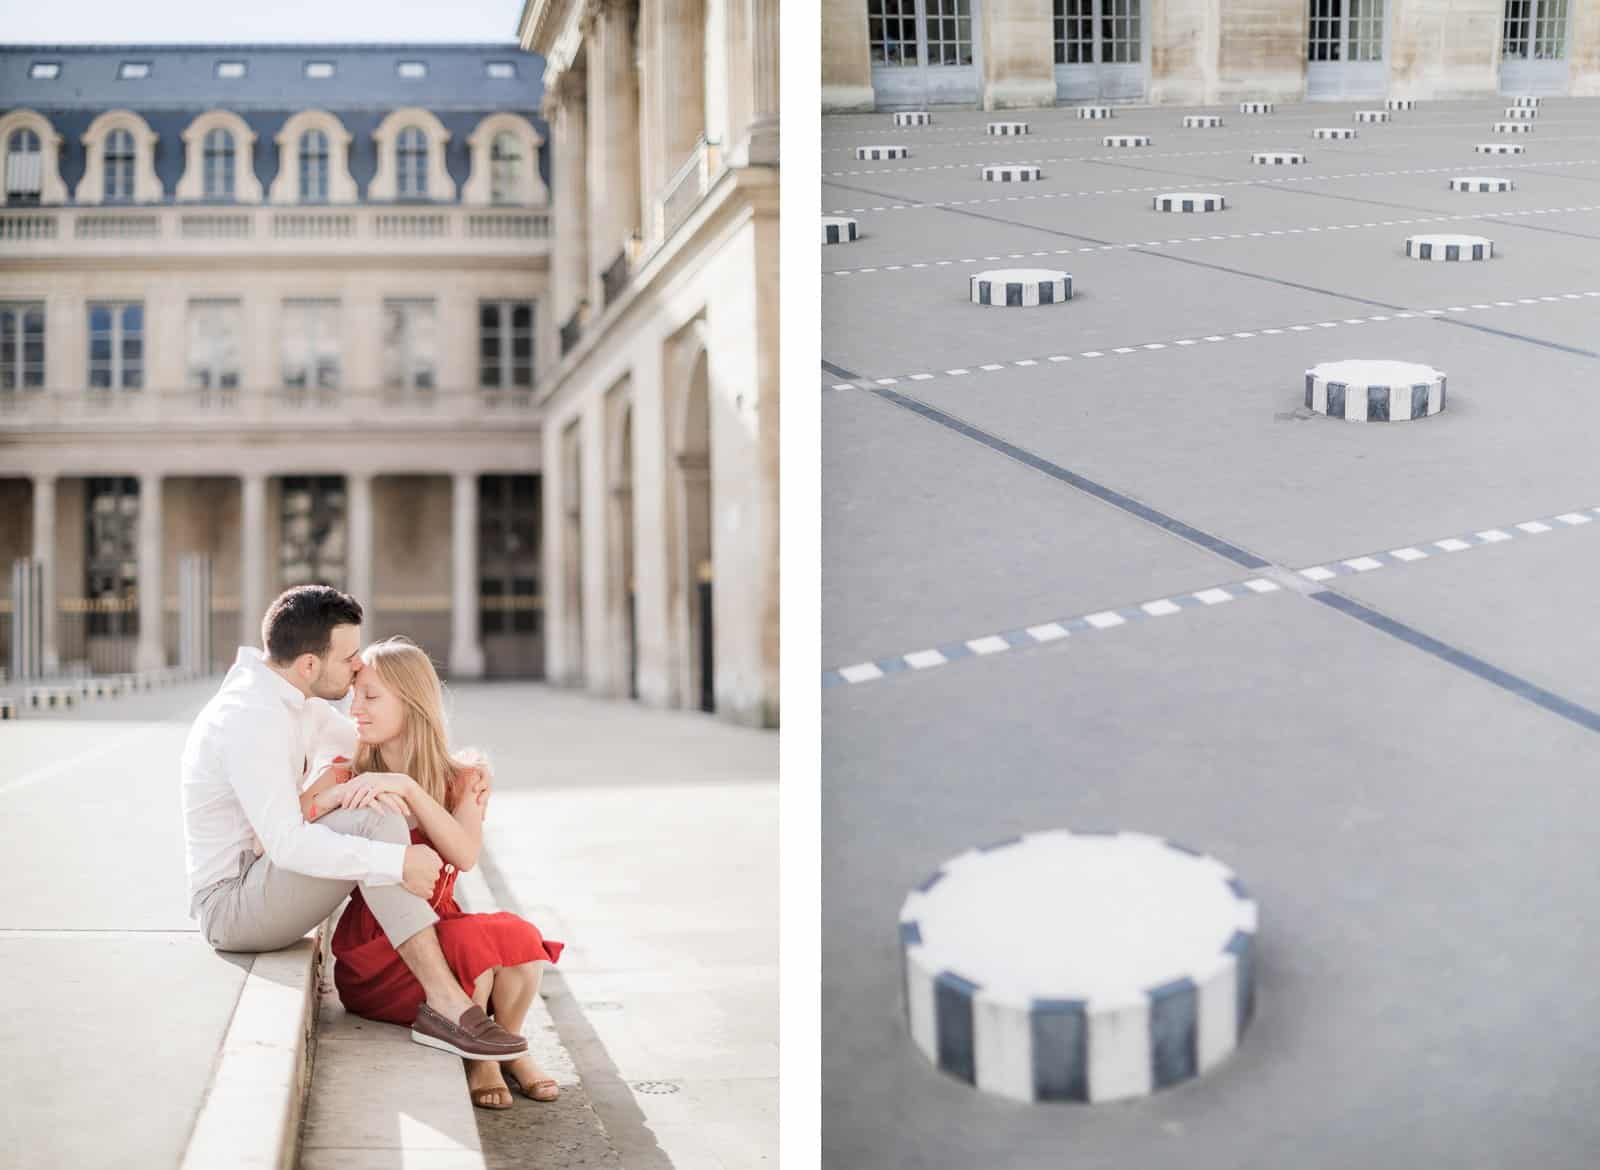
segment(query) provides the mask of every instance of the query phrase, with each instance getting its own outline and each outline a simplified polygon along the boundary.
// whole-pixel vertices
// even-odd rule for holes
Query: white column
[[[357,600],[366,612],[364,638],[369,641],[375,636],[376,624],[374,617],[376,608],[373,596],[373,531],[372,476],[364,473],[351,473],[346,476],[347,522],[347,592]]]
[[[140,623],[135,668],[140,671],[163,669],[167,664],[164,636],[164,592],[162,556],[162,477],[159,473],[140,476],[137,573]]]
[[[480,637],[478,584],[478,477],[475,473],[456,473],[453,477],[453,537],[452,641],[448,669],[454,678],[478,678],[484,674],[484,657]]]
[[[557,328],[565,324],[588,291],[590,267],[588,240],[589,214],[587,191],[587,166],[585,77],[568,71],[559,78],[552,96],[551,122],[554,152],[552,177],[555,227],[553,285],[554,323]],[[551,358],[552,365],[559,360],[559,349]]]
[[[623,248],[627,236],[640,225],[639,191],[638,92],[629,24],[633,5],[629,0],[596,0],[596,19],[588,40],[588,184],[590,216],[591,316],[598,316],[604,309],[601,275]]]
[[[261,648],[261,625],[267,604],[265,547],[266,535],[266,476],[250,472],[241,477],[242,499],[240,540],[241,546],[240,601],[240,644]]]
[[[778,0],[741,0],[749,5],[748,13],[751,57],[750,72],[752,87],[749,122],[742,135],[748,137],[747,161],[751,165],[777,166],[779,159],[779,23]]]
[[[666,0],[661,9],[656,58],[659,63],[650,95],[657,107],[659,152],[650,192],[652,199],[660,196],[663,186],[683,163],[699,137],[707,128],[705,97],[705,0]]]
[[[33,480],[33,559],[42,566],[42,591],[43,597],[41,662],[45,672],[53,675],[59,668],[59,657],[56,641],[56,622],[57,604],[54,566],[56,537],[56,480],[54,476],[38,475]]]

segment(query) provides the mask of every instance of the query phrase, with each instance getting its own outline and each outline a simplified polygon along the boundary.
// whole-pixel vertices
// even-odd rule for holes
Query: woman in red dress
[[[482,822],[491,780],[487,759],[472,749],[452,753],[447,746],[441,684],[428,655],[405,638],[391,638],[368,647],[355,682],[351,711],[360,737],[354,762],[339,758],[301,798],[310,820],[334,808],[386,807],[407,817],[413,843],[430,845],[445,862],[430,902],[441,920],[435,927],[442,952],[466,992],[504,1027],[518,1035],[539,987],[544,962],[556,962],[565,944],[543,938],[537,927],[512,913],[465,914],[452,897],[456,875],[475,865],[482,847]],[[384,934],[357,887],[331,939],[335,984],[345,1009],[367,1018],[410,1026],[424,997],[423,989]],[[472,1103],[489,1110],[511,1108],[512,1100],[502,1068],[525,1095],[540,1102],[557,1099],[558,1088],[528,1053],[512,1061],[466,1061]]]

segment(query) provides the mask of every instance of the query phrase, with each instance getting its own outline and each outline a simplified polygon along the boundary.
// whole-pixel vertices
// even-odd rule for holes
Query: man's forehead
[[[358,651],[360,646],[360,627],[353,625],[340,625],[335,627],[332,632],[332,649],[337,657],[343,659]]]

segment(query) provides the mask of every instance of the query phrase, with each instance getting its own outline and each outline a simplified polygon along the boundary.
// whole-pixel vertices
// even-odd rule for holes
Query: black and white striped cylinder
[[[1222,211],[1226,208],[1225,198],[1222,194],[1187,192],[1161,193],[1153,198],[1153,206],[1156,211],[1186,213]]]
[[[1182,118],[1182,127],[1187,128],[1215,128],[1223,126],[1223,119],[1221,115],[1187,115]]]
[[[1485,237],[1459,234],[1420,234],[1406,237],[1405,255],[1416,260],[1449,262],[1460,261],[1485,261],[1493,258],[1493,242]]]
[[[1142,833],[1049,830],[1015,838],[953,857],[906,897],[899,916],[906,1021],[914,1044],[939,1070],[982,1091],[1022,1102],[1098,1103],[1144,1097],[1213,1070],[1236,1050],[1255,1012],[1259,907],[1228,866],[1181,844]]]
[[[1405,98],[1391,98],[1386,100],[1386,108],[1391,111],[1412,111],[1415,107],[1415,99]]]
[[[1446,374],[1431,367],[1416,363],[1377,359],[1351,359],[1319,364],[1305,371],[1305,407],[1332,418],[1363,422],[1406,421],[1439,414],[1446,406]]]
[[[1124,134],[1120,135],[1107,135],[1102,138],[1103,146],[1116,148],[1143,147],[1151,145],[1151,138],[1145,135],[1133,134]]]
[[[1393,120],[1389,110],[1359,110],[1354,113],[1354,118],[1357,123],[1387,123]]]
[[[1541,104],[1542,99],[1538,96],[1528,95],[1518,95],[1511,98],[1513,107],[1534,108],[1538,108]]]
[[[26,705],[29,710],[65,710],[74,709],[77,705],[77,695],[73,688],[62,685],[35,685],[26,688]]]
[[[1493,132],[1499,134],[1531,134],[1535,128],[1531,122],[1523,121],[1501,121],[1493,124]]]
[[[1244,114],[1273,114],[1275,105],[1269,101],[1242,101],[1239,105],[1239,113]]]
[[[1511,142],[1477,143],[1474,148],[1477,153],[1493,155],[1520,155],[1525,153],[1526,148],[1524,144]]]
[[[971,303],[996,307],[1034,307],[1065,302],[1071,299],[1073,290],[1071,274],[1062,271],[1043,269],[1000,269],[981,272],[969,277],[969,294]]]
[[[1512,106],[1504,108],[1504,116],[1506,120],[1515,121],[1532,121],[1537,119],[1539,115],[1539,109],[1535,107]]]
[[[1300,152],[1286,151],[1265,151],[1253,153],[1251,157],[1253,163],[1260,165],[1299,165],[1306,162],[1306,156]]]
[[[1005,122],[991,122],[987,124],[986,133],[992,136],[1021,136],[1029,133],[1029,123],[1018,121],[1007,121]]]
[[[985,182],[1028,182],[1041,180],[1042,174],[1040,167],[1036,165],[1010,164],[986,165],[981,167],[981,177]]]
[[[1084,120],[1100,120],[1109,119],[1114,116],[1114,108],[1109,106],[1087,105],[1076,107],[1077,117]]]
[[[822,244],[826,245],[853,242],[858,238],[858,222],[851,217],[822,216]]]
[[[931,114],[926,111],[901,111],[894,113],[894,126],[901,127],[924,126],[931,124]]]
[[[1359,132],[1352,127],[1321,127],[1312,129],[1312,138],[1322,140],[1349,140],[1357,138]]]
[[[873,145],[856,147],[856,159],[866,161],[900,159],[909,157],[909,148],[901,145]]]
[[[1513,179],[1500,177],[1459,176],[1450,179],[1449,186],[1451,191],[1481,193],[1502,193],[1514,190],[1515,184]]]
[[[9,720],[13,720],[17,718],[17,709],[14,701],[8,698],[0,698],[0,721]]]

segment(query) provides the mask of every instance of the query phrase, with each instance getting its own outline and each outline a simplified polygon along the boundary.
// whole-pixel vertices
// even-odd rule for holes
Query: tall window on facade
[[[26,389],[37,389],[43,387],[44,369],[45,312],[43,303],[0,303],[0,393]]]
[[[480,633],[485,637],[500,634],[540,634],[542,626],[539,587],[541,501],[539,477],[528,475],[479,476]]]
[[[328,198],[329,180],[329,148],[327,134],[320,130],[311,130],[301,136],[299,146],[299,200],[304,203],[326,202]]]
[[[932,65],[969,65],[973,64],[970,0],[924,0],[927,53],[928,63]]]
[[[428,145],[425,135],[419,127],[404,127],[398,135],[397,146],[398,173],[397,178],[397,193],[400,198],[421,198],[427,195],[427,179]]]
[[[520,202],[522,156],[520,144],[515,136],[505,131],[495,136],[491,145],[491,203],[501,205]]]
[[[128,202],[133,200],[135,151],[132,133],[125,129],[115,129],[106,137],[104,149],[104,186],[103,197],[105,202]]]
[[[1383,25],[1383,0],[1309,0],[1310,10],[1308,60],[1326,62],[1349,61],[1382,61]]]
[[[345,524],[346,497],[343,479],[338,476],[285,476],[282,480],[280,567],[282,583],[285,588],[301,584],[323,584],[343,589],[346,575]]]
[[[1565,38],[1568,10],[1567,0],[1507,0],[1504,11],[1502,52],[1504,57],[1516,59],[1559,60],[1566,56]]]
[[[387,390],[433,390],[436,386],[436,357],[437,349],[435,303],[430,300],[408,300],[392,299],[385,301],[382,333],[384,385]]]
[[[40,138],[34,130],[24,128],[14,131],[8,140],[6,158],[6,200],[9,205],[37,205],[40,201],[42,182],[42,158]]]
[[[321,390],[336,390],[340,383],[339,302],[332,300],[294,300],[285,302],[283,308],[282,364],[283,386],[293,389],[315,388]]]
[[[91,302],[88,307],[89,385],[95,389],[140,389],[143,385],[144,354],[143,350],[144,310],[141,302]]]
[[[196,300],[189,303],[187,350],[187,380],[190,390],[236,390],[239,386],[241,317],[240,303],[235,300]]]
[[[1054,0],[1055,63],[1059,65],[1088,64],[1139,64],[1142,60],[1142,34],[1139,0]]]
[[[915,0],[868,0],[869,28],[869,45],[873,64],[893,66],[916,65],[919,60],[915,4]]]
[[[89,478],[86,482],[85,595],[89,602],[88,634],[98,636],[136,635],[138,631],[137,594],[137,539],[139,508],[138,480],[128,477]]]
[[[207,199],[230,200],[234,198],[235,184],[235,150],[233,136],[221,127],[209,130],[205,135],[203,147],[203,164],[204,194]]]
[[[534,355],[534,306],[532,302],[512,301],[480,301],[480,385],[485,388],[530,388],[533,383]]]

